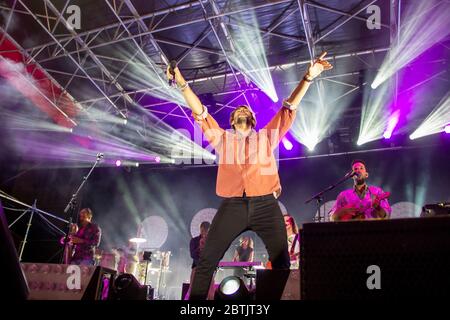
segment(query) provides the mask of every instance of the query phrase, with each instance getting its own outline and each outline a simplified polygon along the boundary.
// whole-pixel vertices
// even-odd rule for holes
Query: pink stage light
[[[390,139],[395,128],[399,120],[400,111],[398,110],[396,110],[389,118],[387,127],[384,133],[383,132],[383,137],[386,139]]]
[[[115,163],[115,164],[117,167],[121,166],[122,163],[121,160],[117,160]]]

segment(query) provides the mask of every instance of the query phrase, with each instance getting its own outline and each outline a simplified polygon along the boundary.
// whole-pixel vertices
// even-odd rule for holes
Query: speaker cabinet
[[[16,250],[8,225],[6,218],[5,218],[2,205],[0,200],[0,271],[3,276],[2,279],[2,290],[7,294],[5,295],[8,300],[23,300],[27,299],[29,292],[25,276],[20,265]]]
[[[450,297],[450,217],[431,217],[429,218],[417,218],[365,221],[358,221],[304,224],[301,234],[301,289],[302,299],[378,299],[414,297]]]

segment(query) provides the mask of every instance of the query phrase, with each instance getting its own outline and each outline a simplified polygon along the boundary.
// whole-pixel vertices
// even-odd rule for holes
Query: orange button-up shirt
[[[227,130],[221,129],[216,121],[207,111],[206,106],[202,115],[193,115],[195,119],[200,125],[205,136],[216,151],[219,162],[216,189],[217,195],[225,198],[234,197],[242,197],[244,192],[248,196],[257,196],[273,194],[277,197],[281,193],[281,188],[276,161],[273,153],[282,138],[290,128],[295,118],[296,108],[282,107],[266,126],[257,132],[253,129],[247,137],[232,129]]]

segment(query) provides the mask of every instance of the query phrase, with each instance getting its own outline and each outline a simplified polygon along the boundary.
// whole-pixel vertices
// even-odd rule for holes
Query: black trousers
[[[202,251],[192,285],[191,291],[190,300],[206,300],[211,279],[215,269],[234,239],[247,230],[252,230],[262,239],[268,252],[273,269],[289,269],[290,265],[287,243],[287,235],[285,226],[283,216],[277,201],[273,195],[265,195],[267,196],[249,197],[227,198],[223,200],[210,226],[204,249]]]

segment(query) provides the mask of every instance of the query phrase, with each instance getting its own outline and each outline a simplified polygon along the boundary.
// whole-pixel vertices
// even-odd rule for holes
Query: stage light
[[[444,128],[444,132],[448,134],[450,133],[450,124],[447,124]]]
[[[293,146],[293,145],[285,136],[282,140],[283,145],[285,149],[289,151],[292,150]]]
[[[316,136],[312,136],[306,139],[305,144],[309,150],[310,151],[314,151],[315,147],[318,143],[319,142],[317,137]]]
[[[387,55],[382,64],[377,75],[371,85],[372,89],[376,88],[417,57],[435,44],[446,38],[450,31],[448,27],[448,18],[450,15],[450,6],[444,1],[427,0],[429,1],[418,1],[402,14],[402,22],[398,34],[398,38],[393,39],[390,51]]]
[[[149,285],[141,285],[137,279],[131,274],[123,273],[115,278],[109,298],[111,300],[152,300],[154,292],[153,288]]]
[[[309,151],[313,151],[316,145],[328,136],[333,130],[336,122],[349,103],[339,100],[354,91],[354,87],[348,91],[344,86],[337,86],[333,83],[320,78],[310,89],[307,96],[302,100],[301,105],[297,110],[297,116],[290,131],[295,140],[307,147]],[[292,71],[296,70],[291,70],[290,74],[293,81],[299,74]]]
[[[139,167],[140,164],[137,162],[135,164],[136,167]]]
[[[363,94],[363,101],[358,139],[356,144],[359,146],[369,142],[381,139],[385,136],[391,136],[394,129],[398,121],[400,113],[400,109],[391,114],[390,107],[392,105],[393,93],[392,87],[387,82],[375,91],[369,90],[365,90]]]
[[[268,64],[265,48],[263,42],[259,28],[259,24],[253,11],[246,11],[245,16],[237,14],[233,16],[233,22],[228,23],[234,27],[231,33],[232,35],[230,41],[232,42],[234,49],[229,56],[231,64],[243,74],[246,80],[249,79],[266,94],[274,103],[279,101]]]
[[[120,74],[121,79],[121,83],[124,87],[137,88],[147,88],[151,95],[159,99],[171,102],[177,105],[185,106],[186,103],[180,90],[175,89],[168,84],[167,78],[165,72],[165,68],[161,68],[161,66],[147,55],[141,50],[137,49],[136,44],[126,43],[120,43],[115,49],[115,55],[123,60],[128,61],[126,70],[122,70],[122,66],[113,61],[104,61],[107,66],[113,73]]]
[[[250,299],[250,294],[242,279],[236,276],[229,276],[224,278],[216,290],[214,300],[246,300]]]
[[[160,163],[161,160],[159,156],[155,157],[155,162]]]
[[[144,238],[132,238],[128,240],[130,241],[128,242],[135,243],[145,243],[147,240]]]
[[[115,164],[117,167],[121,166],[122,162],[121,160],[116,160]]]
[[[127,125],[128,121],[126,118],[124,119],[123,120],[123,124],[126,125]]]
[[[386,139],[390,139],[395,128],[399,120],[400,110],[396,110],[389,118],[386,130],[385,131],[382,136]]]
[[[439,103],[427,117],[414,132],[410,135],[410,139],[413,140],[425,136],[441,132],[446,132],[448,131],[450,116],[450,93],[439,102]]]

